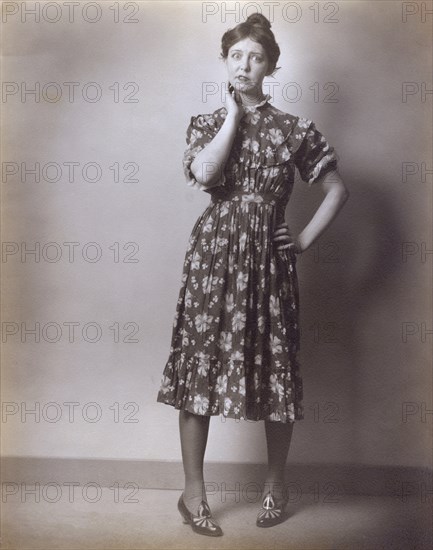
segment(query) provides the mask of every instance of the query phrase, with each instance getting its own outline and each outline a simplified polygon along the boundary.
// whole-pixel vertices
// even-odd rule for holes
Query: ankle
[[[207,502],[205,487],[203,482],[188,482],[185,484],[185,488],[183,492],[183,499],[188,508],[191,512],[195,513],[199,505],[203,500]]]
[[[197,514],[198,506],[199,508],[200,504],[203,500],[201,496],[196,496],[188,497],[183,494],[183,501],[187,509],[193,514]]]
[[[264,484],[263,491],[263,495],[270,493],[275,497],[280,499],[284,497],[285,493],[285,488],[284,479],[280,478],[279,479],[275,479],[267,478]]]

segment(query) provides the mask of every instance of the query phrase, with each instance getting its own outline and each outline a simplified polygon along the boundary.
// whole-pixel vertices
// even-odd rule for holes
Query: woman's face
[[[261,93],[263,80],[267,73],[268,67],[268,59],[265,51],[261,44],[249,38],[246,38],[234,44],[229,50],[226,60],[225,59],[228,75],[228,79],[235,89],[242,93],[251,93],[255,90]]]

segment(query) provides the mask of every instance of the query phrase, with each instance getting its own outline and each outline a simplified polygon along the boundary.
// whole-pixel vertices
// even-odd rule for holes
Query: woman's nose
[[[244,70],[245,71],[249,71],[250,67],[249,58],[247,57],[245,57],[240,60],[240,68]]]

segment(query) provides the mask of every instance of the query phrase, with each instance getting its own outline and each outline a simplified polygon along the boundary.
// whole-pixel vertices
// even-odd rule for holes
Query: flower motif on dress
[[[263,315],[259,315],[257,322],[258,329],[260,333],[262,333],[264,332],[265,324],[265,320]]]
[[[246,318],[246,314],[240,311],[236,311],[233,316],[232,319],[232,328],[234,332],[238,332],[242,330],[245,326]]]
[[[213,221],[212,217],[209,217],[205,224],[203,226],[203,232],[211,232],[213,227]]]
[[[267,159],[271,158],[271,160],[274,156],[274,151],[270,145],[268,145],[265,150],[264,152],[265,156]]]
[[[197,355],[199,362],[198,370],[198,374],[202,376],[206,376],[209,369],[210,364],[209,363],[209,354],[205,354],[204,352],[199,352]]]
[[[230,359],[228,364],[229,366],[227,373],[228,376],[232,376],[231,375],[234,369],[235,364],[234,363],[231,359]]]
[[[214,114],[202,114],[195,117],[195,126],[198,128],[204,128],[212,126],[215,126],[215,119],[213,115]]]
[[[192,129],[191,134],[190,142],[190,146],[193,146],[198,139],[200,139],[203,135],[203,134],[200,130],[194,129]]]
[[[228,240],[227,238],[219,237],[216,239],[216,243],[218,247],[224,247],[228,244]]]
[[[232,405],[232,400],[228,397],[226,396],[224,400],[224,413],[226,416],[229,412]]]
[[[192,306],[192,293],[187,289],[185,293],[185,305],[188,309],[189,308]]]
[[[232,347],[232,333],[222,331],[220,335],[219,344],[220,347],[225,351],[230,351]]]
[[[208,276],[207,275],[203,277],[202,282],[202,289],[205,294],[207,294],[211,292],[211,290],[215,288],[218,284],[218,277],[211,276],[213,275]]]
[[[269,132],[269,138],[274,145],[280,145],[284,140],[284,135],[280,128],[270,128],[268,134]]]
[[[237,350],[231,354],[230,357],[230,361],[238,361],[243,362],[244,360],[244,353],[239,350]]]
[[[284,389],[283,385],[279,382],[276,375],[272,374],[270,377],[270,388],[273,393],[276,393],[281,399],[284,395]]]
[[[246,273],[244,274],[243,272],[239,271],[236,279],[237,289],[241,291],[245,289],[247,287],[248,277],[248,273]]]
[[[287,148],[283,148],[280,152],[280,156],[281,158],[284,162],[288,161],[291,157],[291,153],[290,152]]]
[[[234,297],[233,293],[229,293],[231,294],[226,294],[225,301],[225,306],[227,311],[230,312],[232,311],[235,305],[234,301]]]
[[[221,218],[227,215],[229,211],[229,209],[227,203],[223,202],[222,204],[221,202],[220,213],[220,218]]]
[[[239,379],[239,393],[243,396],[245,396],[246,392],[246,388],[245,384],[246,384],[245,376]]]
[[[271,295],[270,298],[270,309],[271,315],[276,316],[278,316],[280,313],[280,308],[279,301],[275,296]]]
[[[264,120],[267,124],[272,123],[272,122],[274,119],[273,115],[271,114],[270,114],[266,116],[265,115]]]
[[[254,190],[255,180],[253,177],[248,177],[248,176],[243,179],[243,190],[246,192],[251,192]]]
[[[199,253],[200,252],[195,251],[192,258],[191,263],[191,269],[194,270],[198,269],[200,268],[201,256]]]
[[[185,384],[186,388],[189,388],[191,384],[192,372],[190,369],[187,374]]]
[[[209,407],[209,399],[201,395],[195,395],[194,398],[194,412],[197,414],[204,415],[207,411]]]
[[[260,119],[260,112],[256,110],[254,111],[247,112],[246,117],[251,124],[256,126]]]
[[[179,318],[179,310],[176,310],[175,315],[174,313],[173,324],[175,327]]]
[[[241,251],[243,251],[245,248],[246,243],[247,239],[247,235],[246,232],[242,232],[239,239],[239,246]]]
[[[311,120],[305,119],[307,118],[299,117],[298,123],[297,123],[299,127],[305,129],[309,127],[311,123]]]
[[[270,338],[270,344],[271,350],[273,354],[278,354],[282,353],[282,351],[281,340],[276,336],[271,335]]]
[[[269,172],[268,176],[273,179],[277,177],[280,171],[280,169],[276,166],[272,166],[269,168]]]
[[[255,228],[260,226],[260,220],[259,216],[255,215],[252,215],[250,218],[250,227],[254,229]],[[261,247],[260,243],[257,243],[257,248],[260,249]]]
[[[242,148],[246,149],[256,154],[258,153],[260,149],[260,145],[258,141],[250,138],[246,138],[242,143]]]
[[[216,390],[220,395],[226,393],[227,389],[228,378],[226,374],[217,377]]]
[[[189,343],[189,336],[187,332],[185,330],[182,335],[182,346],[187,347]]]
[[[205,332],[208,330],[213,319],[213,316],[208,315],[207,313],[202,313],[204,314],[197,314],[195,317],[195,325],[198,332],[203,333],[201,332]]]
[[[171,388],[171,379],[165,375],[164,375],[161,382],[161,390],[164,394],[168,392]]]
[[[281,296],[283,299],[287,298],[289,291],[289,286],[287,282],[285,281],[283,281],[281,285],[280,292]]]
[[[234,262],[235,264],[234,256],[233,254],[229,254],[228,257],[228,270],[229,274],[232,274],[234,269]]]

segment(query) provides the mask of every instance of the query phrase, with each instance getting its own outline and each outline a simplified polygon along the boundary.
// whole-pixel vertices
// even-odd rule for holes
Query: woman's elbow
[[[340,193],[340,200],[341,204],[343,204],[348,200],[350,195],[349,191],[346,186],[343,185],[343,186],[339,193]]]
[[[199,163],[194,160],[191,165],[191,171],[195,178],[198,183],[204,186],[211,186],[217,181],[221,178],[221,169],[217,163],[208,161]]]

